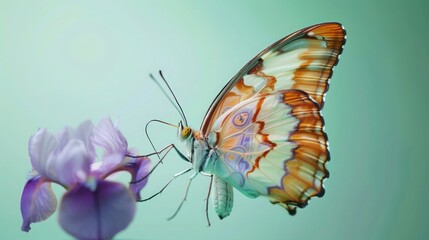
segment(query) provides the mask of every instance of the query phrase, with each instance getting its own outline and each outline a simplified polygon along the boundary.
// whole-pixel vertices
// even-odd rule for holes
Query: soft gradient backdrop
[[[267,46],[293,31],[317,23],[329,21],[340,21],[348,31],[347,43],[339,64],[336,68],[323,112],[329,137],[332,159],[327,166],[332,176],[325,182],[326,196],[314,200],[292,218],[281,207],[272,205],[265,199],[250,200],[236,192],[232,216],[220,221],[210,207],[212,227],[206,227],[205,200],[209,178],[198,176],[191,187],[188,199],[178,216],[172,221],[166,220],[176,209],[184,193],[187,177],[178,178],[161,195],[149,202],[139,204],[135,220],[117,239],[417,239],[424,239],[428,237],[429,196],[427,184],[429,165],[427,131],[429,112],[427,100],[429,86],[428,3],[422,0],[406,1],[369,0],[351,1],[172,1],[165,3],[158,1],[4,1],[0,1],[0,171],[1,193],[0,236],[4,239],[72,239],[58,226],[56,214],[45,222],[33,224],[31,233],[21,232],[20,197],[30,165],[27,152],[27,139],[41,126],[57,131],[65,125],[76,126],[86,118],[97,122],[106,115],[119,119],[120,127],[130,144],[144,153],[152,152],[144,135],[144,124],[154,117],[177,124],[179,116],[148,75],[161,69],[181,102],[191,125],[198,128],[210,103],[222,87],[244,64]],[[149,186],[142,193],[148,196],[157,191],[175,173],[186,168],[187,164],[172,153],[150,178]],[[150,131],[158,147],[176,141],[176,129],[155,124]],[[63,190],[56,188],[59,198]]]

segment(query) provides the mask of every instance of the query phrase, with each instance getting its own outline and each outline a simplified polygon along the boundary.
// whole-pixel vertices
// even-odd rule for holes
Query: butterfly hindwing
[[[305,92],[298,90],[282,90],[272,93],[262,94],[240,103],[226,112],[217,119],[209,136],[218,156],[214,165],[213,173],[249,197],[266,196],[274,203],[282,205],[292,213],[297,205],[301,207],[305,206],[309,198],[323,193],[322,180],[329,175],[324,165],[329,158],[326,135],[323,130],[324,124],[319,105]]]
[[[337,23],[323,23],[300,30],[276,42],[260,53],[241,69],[229,82],[218,95],[211,105],[201,126],[201,130],[204,136],[212,129],[215,120],[228,110],[243,101],[259,94],[269,93],[289,89],[295,89],[304,91],[312,97],[321,109],[324,103],[324,96],[328,88],[329,80],[333,72],[333,68],[337,63],[343,47],[345,43],[345,31],[341,24]]]

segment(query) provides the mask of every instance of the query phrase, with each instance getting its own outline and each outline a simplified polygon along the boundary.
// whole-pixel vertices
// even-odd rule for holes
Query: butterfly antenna
[[[140,202],[144,202],[150,200],[155,197],[161,194],[173,180],[180,176],[181,176],[187,173],[192,170],[194,169],[192,168],[188,168],[176,174],[171,178],[170,179],[164,186],[161,190],[149,197],[145,199],[140,199],[136,201]]]
[[[158,151],[157,150],[152,141],[148,133],[148,128],[149,124],[153,122],[157,122],[170,126],[177,128],[179,127],[177,126],[172,124],[161,120],[155,119],[151,119],[145,126],[145,132],[146,136],[150,143],[154,151],[157,155],[159,160],[162,162],[161,158]],[[161,152],[164,150],[159,151]]]
[[[183,120],[185,124],[185,126],[188,126],[188,123],[186,117],[182,108],[174,93],[166,80],[163,75],[161,70],[159,70],[159,73],[162,79],[168,88],[175,101],[177,105],[180,110],[180,115],[181,115]]]
[[[160,69],[159,73],[164,83],[165,83],[174,99],[174,102],[169,95],[164,89],[156,78],[151,74],[149,75],[150,77],[157,85],[161,90],[165,96],[166,96],[169,101],[174,107],[181,117],[182,119],[186,124],[187,127],[187,121],[182,108],[178,101],[169,85],[165,79],[162,74],[162,72]]]

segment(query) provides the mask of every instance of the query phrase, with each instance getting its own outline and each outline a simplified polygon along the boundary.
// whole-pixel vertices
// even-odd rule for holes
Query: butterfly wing
[[[323,130],[324,123],[320,111],[320,106],[312,100],[308,94],[299,90],[283,90],[272,93],[259,95],[243,102],[230,109],[217,119],[208,138],[218,156],[215,161],[211,172],[249,197],[266,196],[274,203],[282,205],[293,215],[296,206],[301,207],[305,206],[309,198],[317,195],[321,196],[324,192],[322,182],[329,174],[324,165],[329,158],[327,137]]]
[[[228,83],[217,96],[211,105],[207,113],[200,129],[203,135],[207,135],[212,128],[215,120],[222,114],[244,100],[248,99],[259,94],[274,92],[287,89],[296,89],[301,90],[307,93],[316,101],[321,109],[324,103],[324,96],[328,88],[328,83],[333,71],[333,68],[337,63],[343,47],[346,33],[341,24],[337,23],[322,23],[298,31],[278,41],[267,48],[259,54],[243,67]]]

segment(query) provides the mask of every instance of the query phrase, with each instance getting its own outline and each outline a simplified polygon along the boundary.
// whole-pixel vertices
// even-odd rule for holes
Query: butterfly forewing
[[[260,53],[247,64],[243,68],[237,75],[233,77],[230,81],[218,95],[210,107],[202,124],[201,131],[205,136],[211,130],[215,120],[222,114],[244,100],[251,98],[260,94],[270,93],[287,89],[295,89],[305,91],[322,109],[324,102],[324,96],[328,88],[328,82],[332,74],[333,68],[337,63],[343,47],[345,43],[345,31],[341,24],[337,23],[323,23],[306,28],[296,32],[278,41]]]

